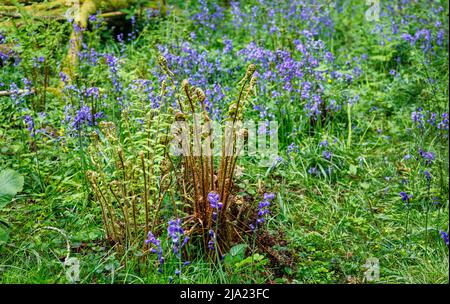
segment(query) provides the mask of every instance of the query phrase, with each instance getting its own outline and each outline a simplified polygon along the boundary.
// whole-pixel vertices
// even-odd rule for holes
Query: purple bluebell
[[[172,246],[174,254],[179,254],[180,250],[185,246],[189,239],[189,237],[185,236],[184,235],[184,231],[181,226],[182,226],[182,224],[181,219],[177,218],[177,219],[169,221],[167,230],[172,242]],[[181,239],[183,239],[183,242],[181,242]]]
[[[270,212],[269,208],[271,203],[270,202],[275,198],[275,194],[273,193],[264,193],[264,197],[263,195],[264,200],[259,202],[258,205],[258,209],[257,218],[255,224],[250,224],[250,229],[255,230],[265,222],[266,217]]]
[[[320,142],[319,145],[321,147],[328,147],[329,144],[327,140],[324,140]]]
[[[328,151],[326,151],[326,150],[322,152],[322,156],[327,160],[330,160],[332,156],[332,152]]]
[[[210,250],[214,250],[215,249],[216,237],[215,233],[213,229],[210,229],[209,231],[209,235],[210,239],[208,243],[208,247]]]
[[[407,202],[411,201],[409,200],[414,196],[412,195],[408,195],[406,192],[402,191],[398,194],[400,194],[402,201]]]
[[[427,165],[431,165],[433,163],[434,159],[435,158],[433,153],[428,151],[424,151],[424,150],[420,148],[419,151],[419,153],[420,155]]]
[[[317,176],[319,173],[316,167],[311,167],[308,171],[309,174],[315,176]]]
[[[25,115],[24,118],[24,123],[26,124],[28,132],[29,132],[31,137],[34,137],[35,135],[35,127],[33,118],[29,115]]]
[[[149,245],[149,244],[153,245],[150,249],[149,251],[152,253],[157,254],[158,259],[159,263],[158,271],[161,273],[164,262],[163,251],[161,245],[161,241],[154,236],[152,232],[148,232],[148,235],[146,241],[145,239],[145,244]]]
[[[440,230],[440,234],[446,245],[449,246],[449,237],[447,232]]]
[[[87,125],[92,126],[97,123],[98,120],[104,116],[102,112],[92,113],[91,109],[88,105],[82,104],[80,108],[78,109],[73,117],[73,121],[70,116],[66,116],[71,122],[71,127],[75,130],[80,130],[85,126]]]
[[[427,181],[430,182],[432,177],[431,176],[430,172],[427,170],[425,170],[424,173],[425,176]]]
[[[291,143],[287,148],[287,154],[296,153],[300,152],[299,151],[299,149],[298,145],[295,145],[295,143]]]
[[[208,200],[210,204],[211,208],[215,209],[216,210],[221,210],[222,208],[222,203],[218,201],[220,196],[218,193],[214,192],[210,192],[208,195]]]

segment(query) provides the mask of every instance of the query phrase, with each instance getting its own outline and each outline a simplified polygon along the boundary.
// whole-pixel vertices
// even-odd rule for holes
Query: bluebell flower
[[[329,144],[327,140],[324,140],[320,142],[319,145],[321,147],[328,147]]]
[[[322,155],[325,159],[330,160],[332,156],[332,152],[328,151],[324,151],[323,150]]]
[[[419,151],[420,156],[424,159],[426,164],[429,165],[431,165],[434,159],[434,154],[431,152],[424,151],[424,150],[420,148]]]
[[[71,127],[76,130],[81,130],[83,126],[87,125],[92,126],[97,123],[98,119],[102,118],[104,116],[102,112],[98,112],[94,114],[91,112],[91,108],[88,106],[84,104],[81,105],[81,106],[75,114],[73,118],[73,120],[71,124]],[[67,117],[68,121],[72,121],[70,116],[66,116]]]
[[[448,130],[449,128],[449,116],[447,112],[444,112],[441,117],[442,119],[440,123],[438,123],[437,128],[441,130]]]
[[[255,224],[250,224],[249,226],[251,230],[255,230],[265,222],[265,218],[270,212],[269,208],[270,206],[270,202],[275,198],[275,194],[273,193],[264,193],[264,197],[263,195],[264,200],[259,202],[258,205],[258,210],[256,222]]]
[[[288,154],[294,153],[298,153],[299,151],[299,149],[297,145],[294,144],[296,143],[292,143],[288,146],[287,151]]]
[[[167,230],[170,237],[172,241],[173,249],[174,254],[178,254],[181,248],[187,243],[189,239],[188,237],[184,237],[183,242],[181,242],[181,238],[182,239],[184,235],[184,231],[181,226],[182,225],[181,221],[182,220],[178,218],[178,219],[169,221]]]
[[[222,203],[218,201],[220,196],[218,193],[214,192],[210,192],[208,195],[208,200],[210,203],[211,208],[218,210],[221,210],[222,208]]]
[[[149,244],[153,245],[150,249],[149,251],[152,253],[157,254],[158,259],[159,263],[158,272],[162,273],[162,267],[164,263],[163,251],[161,245],[161,241],[155,237],[152,233],[153,232],[148,232],[148,235],[146,241],[145,239],[145,244]]]
[[[449,237],[447,232],[440,230],[440,234],[446,245],[449,246]]]
[[[435,205],[439,205],[440,203],[440,201],[438,197],[433,197],[432,199],[432,203]]]
[[[432,177],[431,176],[430,172],[427,170],[425,170],[424,173],[425,176],[427,181],[430,182]]]
[[[209,235],[210,239],[208,243],[208,247],[210,250],[214,250],[215,248],[215,244],[216,238],[215,233],[213,229],[210,229],[209,231]]]
[[[406,192],[402,191],[398,194],[400,194],[402,201],[409,202],[409,200],[414,196],[412,195],[408,195]]]
[[[35,135],[35,127],[33,118],[29,115],[25,115],[24,117],[24,121],[27,127],[28,132],[29,132],[31,137],[34,137]]]
[[[308,172],[310,175],[314,175],[314,176],[318,175],[318,171],[316,167],[311,167],[308,171]]]

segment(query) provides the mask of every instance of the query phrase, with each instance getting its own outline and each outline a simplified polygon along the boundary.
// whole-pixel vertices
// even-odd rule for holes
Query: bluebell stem
[[[219,202],[220,196],[218,193],[211,191],[213,192],[209,192],[208,196],[208,200],[210,204],[210,207],[213,208],[212,217],[212,225],[216,224],[218,214],[222,208],[222,206],[223,206],[221,202]],[[214,244],[215,246],[216,236],[215,231],[211,228],[209,232],[210,240],[208,243],[208,247],[211,251],[215,249]]]

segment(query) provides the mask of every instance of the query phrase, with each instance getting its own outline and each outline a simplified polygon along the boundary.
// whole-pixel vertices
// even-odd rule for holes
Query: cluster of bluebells
[[[275,198],[275,194],[273,193],[264,193],[264,199],[258,203],[258,209],[257,218],[255,224],[250,224],[250,228],[251,230],[255,230],[263,224],[264,224],[265,220],[267,216],[270,212],[269,208],[270,208],[271,201]]]
[[[424,53],[430,53],[432,54],[436,52],[436,48],[447,49],[448,41],[448,36],[446,40],[448,33],[445,24],[445,9],[437,2],[428,4],[426,11],[419,12],[416,5],[411,5],[410,1],[401,1],[393,3],[387,3],[380,16],[380,22],[377,22],[371,32],[378,36],[380,45],[384,45],[389,42],[397,41],[405,43],[412,47],[417,47]]]
[[[316,117],[325,111],[330,112],[340,111],[342,106],[334,99],[328,101],[327,83],[331,81],[340,82],[345,86],[351,83],[362,74],[360,59],[347,62],[345,67],[341,67],[334,64],[334,56],[325,46],[323,41],[316,38],[320,35],[325,36],[333,32],[333,25],[330,14],[329,6],[314,0],[309,3],[297,0],[282,3],[275,1],[258,1],[258,5],[249,5],[244,2],[233,1],[230,3],[231,25],[237,31],[243,30],[253,36],[279,36],[282,32],[295,33],[296,37],[290,49],[267,48],[267,44],[259,45],[255,42],[251,42],[244,48],[231,55],[237,55],[240,60],[257,64],[261,74],[255,73],[262,81],[258,85],[262,95],[272,99],[277,103],[281,102],[281,95],[289,96],[291,102],[302,102],[306,115]],[[206,66],[207,75],[213,73],[217,75],[232,73],[234,68],[228,68],[222,63],[219,55],[215,61],[205,62],[204,57],[204,52],[195,51],[187,42],[183,42],[181,47],[171,47],[171,53],[164,47],[160,47],[160,51],[168,60],[177,72],[188,76],[190,81],[195,85],[206,88],[208,83],[204,73],[198,73]],[[223,8],[203,0],[199,2],[200,9],[193,10],[191,17],[200,29],[209,29],[200,35],[206,38],[207,42],[222,39],[224,45],[223,54],[234,52],[232,42],[226,37],[213,37],[216,32],[217,23],[223,19]],[[208,106],[218,112],[216,100],[222,100],[220,91],[212,90],[212,92],[206,91]],[[174,56],[169,53],[189,55],[187,60],[181,55]],[[197,33],[193,32],[190,37],[197,41]],[[317,69],[321,65],[329,66],[329,69]],[[190,58],[198,58],[194,66]]]
[[[99,87],[79,87],[73,84],[68,84],[68,78],[66,74],[60,73],[61,82],[62,80],[65,85],[63,89],[64,94],[67,104],[64,108],[64,116],[62,123],[68,126],[69,131],[82,131],[87,126],[96,126],[100,120],[106,117],[104,112],[96,109],[97,107],[93,108],[83,101],[92,101],[95,105],[100,100],[106,98],[105,94],[101,95]],[[71,100],[81,100],[79,107],[75,107],[71,105]],[[102,106],[106,106],[103,103]]]
[[[146,8],[145,10],[145,14],[144,19],[145,17],[145,22],[148,23],[154,20],[154,18],[160,16],[160,11],[159,9],[151,8]],[[170,13],[167,10],[166,14]],[[158,2],[158,7],[160,4],[160,2]]]
[[[168,225],[167,232],[171,239],[172,243],[172,247],[174,254],[178,255],[180,254],[180,250],[184,247],[189,240],[189,237],[185,236],[184,235],[184,231],[182,228],[182,224],[181,219],[177,218],[177,219],[168,221]]]
[[[217,221],[217,217],[223,206],[223,204],[219,201],[220,197],[221,196],[217,193],[212,191],[208,195],[208,200],[210,204],[210,206],[213,210],[212,215],[212,224],[214,225]],[[208,247],[211,251],[215,249],[216,239],[216,233],[214,229],[210,229],[209,234],[210,239],[208,243]]]
[[[120,63],[120,58],[117,57],[112,54],[104,54],[105,61],[108,67],[110,72],[109,76],[111,80],[114,90],[116,94],[120,94],[122,92],[123,86],[121,82],[118,74]],[[118,95],[118,99],[120,102],[120,98]]]
[[[144,79],[135,79],[128,85],[127,90],[131,95],[135,96],[140,95],[136,92],[142,92],[144,96],[143,102],[148,103],[152,109],[156,109],[160,107],[162,102],[160,94],[156,94],[157,90],[157,83],[150,80]]]
[[[287,148],[287,154],[290,155],[294,153],[296,154],[299,153],[299,146],[294,143],[291,143]]]
[[[111,82],[113,89],[112,95],[115,97],[116,101],[120,104],[122,108],[126,106],[123,103],[123,90],[124,86],[120,77],[119,72],[125,49],[125,43],[123,39],[123,34],[119,34],[118,37],[119,44],[121,45],[119,57],[112,53],[100,53],[95,50],[95,48],[90,48],[84,43],[82,43],[82,47],[78,54],[80,61],[80,66],[88,68],[89,67],[94,67],[98,66],[103,61],[108,69],[108,76]]]
[[[322,159],[328,162],[331,161],[332,157],[333,157],[333,153],[330,149],[330,145],[329,141],[325,139],[319,142],[319,149],[321,149],[322,150],[321,155]],[[319,176],[320,174],[318,168],[314,166],[309,168],[308,173],[312,176]],[[332,173],[332,167],[329,165],[325,170],[326,174],[331,175]]]
[[[199,0],[198,2],[199,6],[199,10],[193,10],[193,15],[192,13],[191,18],[195,23],[199,29],[207,33],[209,31],[215,31],[223,24],[223,20],[225,15],[224,8],[216,3],[209,5],[207,0]]]
[[[13,103],[17,106],[21,105],[25,101],[26,97],[30,95],[32,90],[31,85],[32,87],[32,82],[27,78],[23,78],[22,80],[23,86],[23,90],[21,91],[18,85],[14,82],[13,81],[10,85],[9,90],[11,93],[10,98]]]
[[[325,150],[322,152],[322,157],[327,160],[331,160],[332,154],[332,152]]]
[[[242,30],[254,36],[265,33],[275,36],[279,36],[282,30],[293,33],[297,33],[306,28],[310,29],[313,35],[323,35],[327,36],[333,32],[333,23],[330,14],[329,5],[325,5],[316,0],[312,0],[307,2],[300,0],[295,0],[284,2],[276,1],[260,0],[258,5],[246,6],[244,1],[232,1],[231,6],[232,24],[236,30]]]
[[[339,67],[335,66],[330,62],[332,54],[326,50],[324,42],[320,40],[316,40],[310,31],[304,29],[300,34],[300,38],[293,41],[295,47],[295,51],[291,51],[280,49],[273,51],[257,45],[254,41],[250,43],[244,48],[236,53],[247,61],[254,62],[265,72],[258,75],[262,80],[259,87],[264,95],[269,96],[278,104],[280,101],[280,97],[284,95],[288,95],[291,101],[301,101],[305,114],[310,117],[316,117],[320,115],[325,111],[330,112],[334,112],[339,111],[342,107],[333,99],[328,102],[327,83],[333,80],[339,82],[345,87],[352,83],[354,79],[360,77],[362,72],[358,66],[360,63],[359,59],[352,62],[347,62],[346,70],[354,65],[353,69],[351,73],[343,73],[338,71]],[[332,65],[334,69],[317,69],[321,64]],[[350,97],[349,102],[354,102],[358,100],[358,97]]]
[[[220,60],[220,55],[214,56],[214,54],[205,50],[199,50],[190,43],[186,41],[178,45],[176,44],[168,46],[159,45],[158,50],[167,60],[169,68],[177,75],[177,79],[188,79],[191,84],[204,89],[206,97],[204,102],[207,111],[216,119],[220,119],[224,104],[226,104],[226,93],[230,91],[230,87],[223,87],[219,84],[221,81],[221,75],[229,74],[233,71],[224,68]],[[155,77],[159,79],[164,79],[165,75],[156,74]],[[172,96],[169,90],[167,93],[168,97]]]
[[[41,67],[45,62],[45,57],[41,56],[37,57],[32,58],[32,64],[34,68],[41,68]]]
[[[102,59],[102,54],[99,53],[93,48],[88,49],[87,45],[83,43],[82,45],[82,49],[79,51],[78,55],[81,65],[92,66],[96,66],[99,64],[101,57]]]
[[[308,169],[308,174],[312,175],[313,176],[318,176],[319,174],[319,172],[317,168],[316,167],[312,167]]]
[[[71,105],[65,106],[65,116],[63,122],[67,124],[71,130],[81,131],[84,126],[92,126],[96,125],[99,120],[104,116],[103,112],[98,112],[94,113],[89,106],[85,104],[81,104],[80,108],[75,110],[73,115],[70,113],[74,110]]]
[[[9,60],[14,57],[14,53],[12,49],[6,48],[0,48],[0,67],[6,65]],[[6,38],[2,32],[0,32],[0,45],[5,44],[6,42]]]
[[[182,224],[181,219],[177,218],[177,219],[169,221],[167,231],[171,241],[173,253],[180,259],[181,255],[181,249],[186,245],[189,240],[189,237],[185,236],[184,230],[182,228]],[[144,244],[146,244],[151,246],[149,250],[152,253],[157,255],[158,260],[159,264],[158,268],[158,272],[162,273],[165,260],[163,255],[163,251],[161,241],[154,236],[152,232],[149,232]],[[181,270],[176,268],[175,275],[181,275]],[[186,261],[181,265],[185,266],[190,263]],[[174,280],[170,276],[170,281]]]
[[[440,115],[434,112],[426,111],[421,107],[411,113],[411,119],[415,126],[419,129],[423,129],[427,126],[431,127],[444,132],[448,137],[449,123],[449,117],[448,112],[445,112]]]
[[[47,130],[45,127],[41,127],[43,126],[47,123],[46,118],[46,113],[44,112],[36,113],[38,114],[34,117],[30,114],[30,110],[24,107],[23,112],[28,114],[23,115],[23,121],[27,131],[29,133],[30,137],[34,137],[38,134],[47,134],[50,136],[55,136],[55,132]]]
[[[184,235],[184,231],[182,228],[182,224],[181,219],[177,218],[177,219],[169,221],[167,231],[172,243],[172,247],[173,253],[178,257],[176,258],[181,259],[181,249],[186,245],[189,240],[189,237]],[[175,275],[179,276],[181,273],[181,269],[176,269],[175,271]],[[185,266],[189,264],[189,262],[185,262],[184,261],[183,266]],[[174,280],[172,279],[174,278],[170,277],[170,281]],[[183,240],[182,242],[180,241]]]
[[[428,171],[430,170],[426,170],[423,172],[428,184],[429,185],[431,181],[432,177],[430,172]]]

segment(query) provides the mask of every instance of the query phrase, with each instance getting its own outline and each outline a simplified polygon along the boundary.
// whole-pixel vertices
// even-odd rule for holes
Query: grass
[[[161,79],[166,79],[157,64],[157,55],[164,54],[180,82],[184,76],[203,85],[202,74],[208,86],[202,88],[215,104],[218,114],[224,113],[235,97],[236,85],[249,63],[256,63],[258,75],[256,97],[251,100],[244,113],[246,119],[269,118],[279,122],[279,154],[284,159],[270,168],[258,166],[258,159],[244,156],[238,160],[243,173],[235,178],[239,199],[251,210],[248,221],[252,221],[263,193],[276,192],[269,217],[263,227],[254,234],[243,234],[237,243],[247,244],[247,248],[221,263],[204,254],[200,246],[186,246],[186,255],[192,258],[179,277],[174,275],[181,263],[171,252],[165,225],[174,216],[170,198],[164,198],[156,230],[163,241],[166,258],[163,272],[159,274],[156,256],[131,248],[124,256],[105,237],[100,208],[84,172],[93,169],[88,148],[90,132],[97,130],[97,126],[84,126],[78,134],[63,121],[66,116],[64,106],[72,105],[72,118],[82,101],[75,92],[45,93],[23,97],[22,103],[16,104],[12,97],[0,97],[0,169],[13,168],[25,177],[25,189],[0,211],[0,220],[8,224],[10,238],[0,245],[0,283],[69,283],[64,264],[69,241],[70,255],[80,260],[79,283],[350,283],[367,283],[364,266],[368,258],[378,258],[381,276],[375,283],[448,283],[448,248],[441,237],[440,230],[448,232],[448,129],[440,129],[427,123],[419,129],[410,116],[421,107],[437,114],[437,123],[443,113],[448,113],[448,11],[448,3],[438,0],[432,7],[443,6],[443,11],[431,14],[427,3],[407,4],[405,10],[418,16],[432,16],[428,24],[440,20],[445,30],[443,46],[432,42],[433,51],[425,52],[418,45],[412,46],[397,34],[376,32],[376,26],[364,20],[364,7],[353,0],[340,12],[327,6],[313,9],[312,16],[328,16],[334,23],[333,30],[310,16],[302,22],[275,12],[276,25],[283,29],[276,40],[266,27],[270,20],[266,13],[269,9],[285,7],[253,0],[240,7],[245,14],[243,25],[237,26],[229,9],[225,9],[224,17],[213,17],[215,6],[209,2],[208,18],[200,17],[206,7],[195,1],[169,1],[170,16],[139,20],[136,28],[93,27],[85,34],[86,52],[92,48],[98,53],[113,54],[119,59],[118,74],[113,74],[103,58],[92,66],[87,59],[80,64],[77,86],[100,87],[107,97],[83,100],[94,103],[119,127],[122,143],[131,158],[138,145],[146,143],[145,134],[140,133],[139,121],[161,90]],[[267,54],[258,58],[238,52],[254,41],[266,51],[287,50],[299,61],[304,57],[292,42],[298,38],[306,45],[308,40],[299,34],[302,28],[317,32],[313,38],[322,41],[335,57],[333,65],[321,59],[317,70],[326,69],[323,80],[316,80],[309,74],[292,85],[300,90],[305,87],[304,80],[323,85],[323,98],[329,106],[334,99],[342,108],[336,111],[326,110],[327,117],[314,120],[308,114],[308,103],[295,91],[284,87],[288,72],[266,80],[264,73],[276,65],[276,60],[267,64]],[[16,67],[10,62],[0,66],[0,90],[9,90],[11,83],[21,83],[23,77],[33,78],[33,84],[42,88],[45,67],[33,67],[33,57],[44,56],[49,67],[49,87],[59,87],[59,67],[68,49],[64,42],[70,34],[69,26],[53,31],[55,21],[37,21],[27,26],[38,34],[29,38],[25,28],[0,30],[15,47],[22,61]],[[125,101],[131,122],[132,141],[126,140],[118,97]],[[22,117],[29,113],[34,116],[36,128],[46,128],[48,132],[30,136]],[[140,78],[153,81],[148,91],[142,93],[131,85]],[[114,38],[115,33],[126,30],[137,36],[123,43]],[[412,34],[426,26],[410,19],[402,30],[408,29]],[[332,77],[331,72],[350,73],[355,79],[348,83]],[[395,15],[387,13],[381,17],[380,25],[399,20]],[[174,184],[172,190],[178,207],[184,203]],[[430,164],[420,154],[421,149],[434,153]],[[223,51],[226,39],[232,39],[233,51],[229,53]],[[400,194],[403,190],[413,197],[408,201],[402,201]],[[322,52],[307,46],[313,57],[321,57]],[[119,93],[111,77],[116,77],[123,87]],[[43,102],[42,96],[47,96],[41,110],[34,109],[35,103]],[[358,77],[351,73],[356,66],[364,72]],[[426,181],[424,170],[431,171],[431,183]],[[215,84],[220,84],[223,97],[213,89]],[[266,115],[255,106],[267,107]],[[44,44],[48,37],[52,37],[50,47]],[[173,98],[169,84],[167,99]],[[220,61],[220,70],[211,62]],[[260,9],[253,18],[251,10]],[[297,150],[288,152],[292,143]],[[45,119],[37,114],[43,110]],[[272,91],[280,94],[273,98]]]

